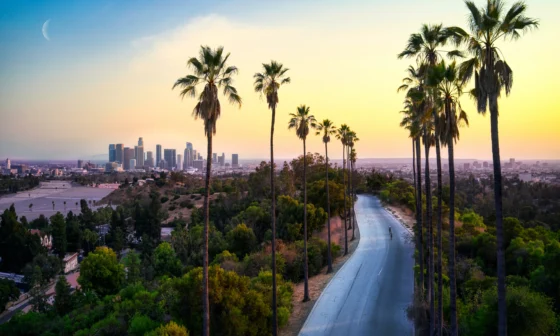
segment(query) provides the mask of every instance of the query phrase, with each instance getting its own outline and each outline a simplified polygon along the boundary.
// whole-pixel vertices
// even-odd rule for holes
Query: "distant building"
[[[162,159],[162,161],[161,159],[158,165],[158,167],[162,169],[166,169],[167,165],[166,161]]]
[[[129,168],[130,169],[135,169],[137,166],[137,160],[135,159],[130,159]]]
[[[78,160],[77,164],[77,168],[83,168],[83,160]]]
[[[177,168],[178,170],[182,170],[183,168],[183,163],[182,156],[181,154],[177,154]]]
[[[26,174],[29,170],[29,169],[28,165],[24,164],[20,164],[18,165],[11,165],[11,169],[17,169],[17,173],[21,175]]]
[[[139,147],[143,147],[144,146],[143,139],[142,137],[139,137],[138,144]]]
[[[515,165],[515,158],[510,158],[510,161],[509,162],[512,166]]]
[[[138,168],[139,167],[143,167],[144,165],[144,150],[143,146],[137,146],[135,149],[136,159]],[[141,137],[140,139],[142,139]],[[139,141],[140,143],[140,140]]]
[[[484,161],[486,162],[483,162],[483,168],[488,168],[489,166],[488,162]]]
[[[32,234],[38,235],[40,239],[41,243],[41,245],[49,250],[52,248],[52,236],[45,233],[41,231],[36,229],[34,229],[30,230],[31,235]]]
[[[107,162],[105,166],[105,172],[110,172],[117,171],[118,165],[118,163],[114,162]]]
[[[219,166],[222,167],[225,165],[225,155],[223,152],[222,154],[218,159]]]
[[[133,148],[125,147],[124,150],[124,156],[123,169],[125,170],[129,170],[136,167],[130,167],[131,158],[132,159],[136,158],[135,157],[134,149]]]
[[[464,170],[469,170],[470,168],[470,163],[464,163]]]
[[[162,157],[162,146],[158,144],[157,146],[156,144],[156,162],[159,166],[159,164],[163,158]]]
[[[64,272],[66,274],[71,272],[77,269],[78,265],[78,253],[69,253],[67,254],[66,254],[63,260]]]
[[[191,167],[193,167],[194,153],[194,151],[192,143],[188,142],[186,142],[186,147],[184,151],[184,160],[183,167],[185,170]]]
[[[116,144],[116,149],[115,154],[116,156],[114,161],[124,165],[125,161],[124,160],[124,149],[123,144]]]
[[[525,182],[532,182],[532,174],[527,172],[525,173],[520,173],[519,176],[519,180]]]
[[[116,162],[116,148],[115,144],[110,144],[109,147],[109,162]]]
[[[202,160],[194,160],[193,163],[193,168],[200,170],[203,170],[204,166],[204,161]]]
[[[167,165],[166,169],[173,170],[177,165],[176,158],[177,158],[175,149],[164,149],[164,160],[166,161]]]
[[[217,163],[217,153],[213,153],[212,163],[215,163],[213,164]]]
[[[11,162],[9,158],[7,158],[6,161],[5,169],[10,170],[11,168]]]
[[[154,163],[153,152],[151,151],[147,151],[146,156],[147,157],[145,162],[145,166],[152,168],[154,167]]]
[[[238,154],[232,154],[232,168],[238,168],[239,166],[238,158]]]

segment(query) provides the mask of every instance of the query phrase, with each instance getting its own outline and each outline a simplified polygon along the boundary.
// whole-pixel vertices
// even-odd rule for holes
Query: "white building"
[[[9,169],[7,170],[11,169],[11,162],[9,158],[7,158],[6,161],[5,169]]]
[[[64,269],[64,273],[66,274],[71,272],[76,269],[77,269],[78,265],[78,253],[68,253],[70,254],[66,254],[63,260]]]
[[[41,231],[36,229],[32,229],[31,231],[30,229],[30,233],[38,235],[40,239],[41,243],[41,245],[48,249],[49,251],[52,247],[52,236],[42,232]]]

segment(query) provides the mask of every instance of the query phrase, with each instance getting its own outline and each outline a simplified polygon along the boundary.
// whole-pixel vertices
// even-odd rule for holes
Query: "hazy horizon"
[[[242,157],[267,158],[269,151],[270,111],[252,88],[253,74],[260,70],[261,63],[276,59],[290,69],[291,84],[280,89],[276,122],[275,157],[292,158],[302,154],[302,146],[293,131],[287,130],[288,114],[305,103],[318,120],[328,118],[337,124],[345,123],[355,130],[360,140],[355,146],[359,158],[410,157],[411,143],[406,131],[400,128],[403,95],[396,92],[407,67],[414,60],[397,60],[396,55],[403,49],[410,34],[418,31],[422,23],[439,23],[467,28],[467,10],[463,2],[398,0],[393,2],[352,0],[342,3],[335,1],[290,0],[276,4],[273,12],[266,2],[239,1],[235,3],[220,1],[191,4],[174,0],[156,2],[141,0],[133,3],[112,1],[74,2],[52,1],[42,7],[28,1],[8,1],[0,3],[3,19],[0,23],[0,37],[4,47],[0,57],[0,70],[4,79],[0,84],[0,110],[4,127],[0,134],[0,159],[11,158],[74,160],[106,153],[109,143],[120,143],[132,148],[142,136],[146,151],[155,151],[156,144],[182,152],[187,141],[205,153],[206,145],[201,121],[192,119],[193,99],[182,99],[171,88],[174,81],[187,73],[186,59],[197,55],[200,45],[223,46],[231,55],[229,62],[240,70],[233,82],[245,102],[240,110],[222,98],[222,117],[218,122],[214,145],[216,152],[237,153]],[[554,86],[549,64],[554,63],[560,47],[554,40],[560,26],[554,15],[560,11],[560,2],[544,0],[528,3],[528,15],[540,19],[540,29],[528,32],[518,41],[500,41],[499,45],[514,73],[515,80],[511,96],[500,98],[500,143],[502,160],[551,160],[560,159],[559,104],[554,97]],[[455,147],[456,157],[482,157],[491,162],[490,117],[477,114],[474,102],[464,97],[461,105],[469,113],[470,127],[461,129],[461,139]],[[309,135],[308,152],[325,153],[319,137]],[[334,139],[329,146],[329,156],[334,159],[342,155],[341,144]],[[40,29],[49,18],[48,42]]]

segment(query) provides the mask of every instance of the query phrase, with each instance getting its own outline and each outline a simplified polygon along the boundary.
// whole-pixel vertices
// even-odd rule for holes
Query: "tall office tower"
[[[143,147],[144,146],[143,139],[142,137],[139,137],[138,144],[139,147]]]
[[[177,158],[175,149],[164,149],[164,160],[166,161],[167,169],[172,170],[177,166],[176,158]]]
[[[166,169],[167,168],[167,164],[165,160],[162,159],[158,164],[158,167],[162,169]]]
[[[129,170],[134,168],[136,167],[130,167],[130,160],[135,158],[134,148],[125,147],[124,150],[124,151],[123,170]]]
[[[181,154],[177,154],[177,170],[183,170],[183,161],[182,156]]]
[[[144,165],[144,147],[142,146],[136,146],[135,151],[136,157],[136,162],[138,167],[143,167]]]
[[[78,160],[77,164],[77,168],[83,168],[83,160]]]
[[[223,152],[222,154],[218,159],[219,166],[221,166],[221,167],[225,165],[225,155]]]
[[[130,159],[129,165],[130,169],[135,169],[137,165],[137,163],[136,159]]]
[[[123,144],[116,144],[116,155],[115,162],[121,163],[124,167],[125,160],[124,162],[124,151]]]
[[[238,154],[232,154],[232,166],[233,168],[237,168],[239,167],[238,158]]]
[[[212,163],[215,163],[213,164],[217,163],[217,153],[213,153]]]
[[[201,153],[198,153],[198,160],[203,160],[203,157]]]
[[[7,158],[6,161],[6,166],[5,168],[7,169],[11,169],[11,162],[9,158]]]
[[[115,162],[116,160],[116,148],[115,144],[110,144],[109,147],[109,161],[107,162]]]
[[[162,159],[162,146],[158,144],[157,146],[156,144],[156,163],[159,165]]]
[[[193,160],[198,160],[198,155],[197,150],[193,149]]]
[[[154,163],[153,152],[151,151],[147,151],[147,157],[145,163],[146,166],[151,168],[154,167]]]
[[[202,171],[204,168],[204,161],[202,160],[194,160],[193,163],[193,167],[199,170],[200,171]]]

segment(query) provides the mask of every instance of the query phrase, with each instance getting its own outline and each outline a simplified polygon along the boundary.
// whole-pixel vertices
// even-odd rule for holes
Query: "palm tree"
[[[456,298],[457,294],[455,260],[455,182],[454,159],[454,144],[459,138],[459,131],[458,127],[461,122],[465,122],[468,126],[468,119],[466,113],[462,110],[459,99],[462,94],[463,83],[459,75],[457,66],[454,62],[447,66],[443,61],[431,69],[427,79],[428,85],[434,89],[435,96],[439,102],[438,106],[444,111],[443,115],[440,119],[439,127],[440,131],[438,135],[443,145],[447,145],[448,149],[449,177],[450,183],[449,212],[449,237],[448,272],[450,288],[450,335],[458,335],[457,314]],[[438,316],[443,316],[442,297],[442,277],[440,268],[440,275],[438,278]],[[441,247],[441,227],[438,222],[438,238],[439,244]],[[441,253],[440,251],[438,263],[441,268]],[[438,331],[441,331],[441,325],[438,325]]]
[[[64,206],[64,210],[66,213],[66,206],[67,202],[65,201],[63,202]]]
[[[337,131],[336,138],[341,141],[342,145],[343,153],[343,165],[342,169],[343,181],[343,189],[346,190],[346,179],[345,174],[346,160],[345,156],[347,143],[347,134],[350,130],[346,124],[342,124]],[[347,210],[346,197],[346,193],[344,193],[344,234],[345,238],[344,255],[348,254],[347,220]]]
[[[33,205],[31,202],[28,207],[29,207],[30,212],[32,212],[32,209]]]
[[[415,33],[411,35],[405,48],[398,56],[399,58],[416,56],[418,63],[423,64],[429,67],[433,67],[441,58],[441,48],[447,43],[449,39],[453,39],[456,43],[460,42],[461,38],[454,27],[450,28],[443,28],[442,24],[434,25],[429,25],[423,24],[419,33]],[[428,124],[424,128],[424,132],[423,136],[425,149],[425,167],[426,209],[427,210],[426,219],[428,226],[428,246],[429,250],[428,265],[428,278],[427,295],[430,306],[430,326],[429,332],[431,336],[434,332],[435,328],[435,315],[433,283],[434,283],[434,260],[432,212],[431,187],[429,168],[429,154],[432,136],[431,131],[431,125],[435,123],[433,111],[433,103],[430,98],[429,91],[425,84],[425,78],[422,79],[422,87],[427,98],[424,103],[424,113],[426,114],[424,120]],[[457,50],[452,50],[446,52],[450,58],[463,56],[461,52]],[[441,216],[437,219],[441,222]],[[426,75],[426,71],[424,71],[424,76]]]
[[[272,233],[272,277],[273,295],[272,299],[273,321],[273,326],[272,335],[276,336],[278,332],[277,317],[277,295],[276,272],[276,253],[275,249],[276,225],[276,206],[274,176],[275,172],[273,142],[274,144],[274,129],[276,108],[279,101],[278,96],[278,90],[282,85],[290,83],[291,79],[284,74],[290,69],[282,67],[284,65],[272,60],[270,64],[263,64],[263,72],[254,74],[255,81],[254,88],[256,92],[260,93],[266,97],[267,103],[272,112],[271,130],[270,137],[270,154],[271,158],[270,162],[271,168],[270,178],[271,190],[271,211]]]
[[[302,105],[297,108],[297,113],[290,113],[289,129],[295,129],[297,137],[303,141],[303,158],[304,162],[303,177],[304,205],[304,295],[303,302],[310,301],[308,283],[308,267],[307,244],[307,238],[308,234],[307,227],[307,199],[306,174],[307,170],[306,153],[306,139],[309,132],[310,128],[316,129],[317,122],[314,116],[309,114],[310,109],[307,105]]]
[[[325,184],[327,200],[326,208],[327,206],[328,223],[327,227],[328,233],[328,247],[327,245],[328,263],[327,274],[333,272],[332,264],[331,243],[331,217],[330,208],[329,185],[329,172],[328,145],[331,136],[336,134],[336,128],[333,123],[328,119],[324,119],[322,122],[318,123],[316,128],[317,130],[316,135],[321,135],[323,136],[322,140],[325,145],[325,152],[326,186]]]
[[[470,1],[465,2],[469,12],[469,21],[470,35],[462,31],[468,52],[473,56],[461,65],[461,71],[464,82],[468,81],[474,73],[474,94],[477,104],[478,113],[485,114],[488,106],[490,113],[494,182],[494,195],[496,214],[497,262],[498,286],[498,335],[503,336],[507,334],[506,290],[505,279],[506,274],[505,265],[502,201],[502,182],[498,128],[498,99],[503,89],[508,96],[513,85],[513,71],[507,63],[501,50],[497,47],[498,40],[516,39],[520,38],[522,33],[534,28],[538,28],[539,21],[525,16],[527,6],[522,2],[516,2],[506,12],[504,2],[500,0],[488,0],[482,8],[478,9],[474,3]]]
[[[56,202],[52,201],[53,212],[55,209],[55,203]]]
[[[187,66],[191,69],[192,73],[178,79],[173,86],[173,90],[178,86],[181,90],[180,95],[183,99],[185,96],[196,97],[198,101],[193,110],[194,119],[202,118],[204,125],[204,131],[207,138],[207,161],[205,185],[204,212],[205,219],[203,245],[203,293],[202,297],[203,313],[203,335],[209,336],[210,332],[209,291],[208,284],[208,243],[209,221],[209,206],[212,152],[212,136],[216,134],[216,125],[221,113],[221,108],[218,96],[218,90],[222,89],[224,94],[232,104],[236,104],[241,108],[242,100],[233,84],[233,75],[237,74],[238,70],[235,66],[226,66],[230,53],[225,54],[221,46],[216,49],[212,49],[207,46],[201,46],[198,58],[193,57],[188,60]],[[197,96],[197,87],[201,83],[203,87],[202,92]]]
[[[350,172],[349,177],[349,182],[350,196],[351,202],[350,204],[352,207],[350,211],[350,217],[352,230],[352,234],[351,241],[355,240],[355,222],[354,207],[353,205],[355,201],[354,190],[354,171],[353,164],[355,161],[355,155],[354,146],[355,142],[359,141],[359,139],[354,131],[350,131],[348,134],[348,148],[347,152],[348,156],[349,172]],[[354,154],[354,161],[352,158],[352,154]]]

